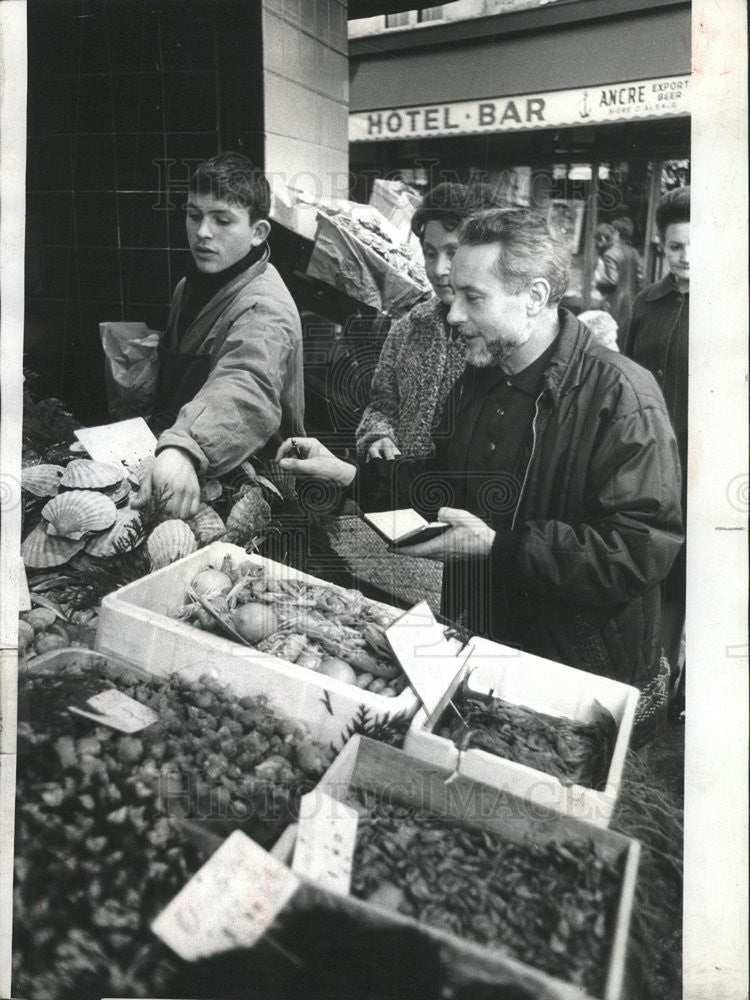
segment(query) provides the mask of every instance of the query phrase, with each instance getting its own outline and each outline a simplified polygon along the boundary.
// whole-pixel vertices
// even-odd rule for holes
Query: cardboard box
[[[452,681],[435,709],[429,715],[423,708],[417,712],[407,734],[404,749],[415,757],[520,796],[569,816],[603,826],[609,825],[619,792],[639,692],[637,688],[475,637],[470,640],[471,652],[465,664]],[[450,701],[465,678],[469,689],[486,693],[490,691],[503,700],[551,715],[582,721],[592,721],[595,699],[612,714],[617,725],[617,736],[604,789],[600,791],[576,784],[566,786],[554,776],[479,749],[460,752],[451,740],[438,736],[434,732]]]
[[[527,838],[537,843],[584,840],[592,842],[602,857],[620,862],[622,875],[606,973],[605,987],[600,996],[592,999],[585,990],[496,950],[464,939],[391,910],[351,897],[334,896],[318,888],[331,902],[369,925],[397,924],[419,928],[440,944],[442,961],[453,968],[468,969],[476,980],[497,984],[517,984],[538,1000],[621,1000],[630,921],[634,901],[640,846],[635,839],[554,812],[541,806],[530,809],[528,803],[514,795],[464,777],[453,777],[447,772],[382,743],[358,736],[351,739],[316,787],[338,801],[345,801],[355,788],[386,792],[388,800],[484,829],[516,843]],[[289,826],[271,851],[276,857],[290,865],[294,851],[297,826]]]
[[[116,660],[133,664],[161,677],[176,672],[194,679],[207,672],[231,689],[239,697],[263,694],[286,716],[306,723],[313,737],[340,745],[342,735],[362,705],[374,716],[413,715],[419,703],[409,685],[397,698],[376,694],[210,633],[172,617],[185,602],[186,587],[199,571],[209,566],[219,567],[225,555],[231,555],[236,563],[249,561],[261,566],[278,579],[294,579],[320,584],[326,582],[256,555],[250,556],[241,548],[218,541],[103,598],[94,648]]]

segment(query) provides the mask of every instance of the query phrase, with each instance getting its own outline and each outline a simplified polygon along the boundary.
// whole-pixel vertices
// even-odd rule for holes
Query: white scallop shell
[[[163,522],[155,527],[147,539],[147,547],[151,560],[153,569],[159,569],[197,550],[198,546],[195,536],[186,522],[179,519],[171,519]]]
[[[61,485],[72,489],[100,489],[114,486],[120,482],[126,475],[124,468],[118,465],[97,462],[89,459],[74,459],[67,466],[61,480]]]
[[[62,466],[50,464],[40,464],[27,467],[22,469],[21,486],[23,490],[38,497],[48,497],[56,495],[59,491],[61,478],[64,471]]]
[[[193,532],[199,545],[204,546],[223,537],[227,528],[222,519],[215,510],[209,506],[202,505],[195,516],[186,522]]]
[[[92,536],[86,543],[86,552],[93,556],[104,557],[114,554],[115,550],[115,545],[118,541],[127,537],[129,528],[141,525],[141,516],[137,511],[127,508],[117,512],[115,523],[110,529]]]
[[[28,568],[41,569],[62,565],[83,549],[86,541],[80,540],[73,540],[57,536],[49,535],[45,529],[45,522],[41,522],[29,534],[21,544],[21,553],[24,563]]]
[[[91,490],[74,490],[61,493],[48,502],[42,510],[42,517],[47,523],[47,534],[60,536],[70,539],[81,539],[83,536],[109,528],[114,524],[117,512],[115,505],[109,497]]]

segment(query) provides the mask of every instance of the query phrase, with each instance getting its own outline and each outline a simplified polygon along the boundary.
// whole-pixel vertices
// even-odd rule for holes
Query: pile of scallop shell
[[[230,510],[226,524],[214,509],[203,502],[195,516],[187,521],[176,519],[165,520],[156,526],[147,539],[147,548],[153,569],[160,569],[208,544],[221,539],[241,545],[249,544],[270,521],[270,508],[265,500],[259,487],[245,487],[241,496]]]
[[[187,521],[179,519],[167,519],[158,524],[149,535],[146,543],[153,570],[160,569],[208,544],[224,537],[226,528],[222,519],[209,505],[202,504],[194,517]]]
[[[221,539],[244,546],[252,542],[271,520],[270,508],[258,486],[245,484],[238,499],[230,510],[225,524],[216,511],[206,503],[202,503],[196,515],[187,521],[176,519],[165,520],[156,526],[147,539],[147,547],[153,569],[160,569],[204,546]]]
[[[148,470],[148,461],[128,474],[122,466],[76,458],[65,467],[54,465],[36,465],[23,468],[21,489],[34,498],[49,498],[42,509],[40,522],[22,542],[21,550],[25,565],[32,570],[59,567],[81,552],[97,558],[110,556],[116,552],[118,544],[142,524],[140,514],[129,507],[132,485],[136,487]],[[221,494],[221,486],[210,479],[204,486],[199,511],[189,520],[169,518],[156,525],[145,540],[153,569],[159,569],[221,538],[244,546],[252,541],[270,522],[270,509],[259,486],[246,484],[230,512],[226,523],[205,500],[216,499],[216,486]]]
[[[22,469],[22,490],[38,498],[50,497],[42,508],[40,522],[22,542],[21,552],[25,565],[30,568],[48,568],[61,565],[83,550],[95,555],[108,555],[114,551],[114,542],[121,537],[137,515],[126,507],[130,493],[130,485],[122,466],[75,458],[65,468],[54,465],[34,465]]]
[[[201,503],[197,513],[189,520],[170,518],[162,521],[153,528],[145,542],[153,570],[160,569],[210,543],[223,538],[226,530],[223,520],[206,501],[214,501],[220,498],[223,490],[217,480],[206,480],[201,490]],[[137,489],[144,476],[149,474],[154,458],[147,458],[131,471],[130,476]]]

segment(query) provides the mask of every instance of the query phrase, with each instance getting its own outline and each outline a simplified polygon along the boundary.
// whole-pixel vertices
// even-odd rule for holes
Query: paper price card
[[[75,434],[92,459],[105,463],[122,464],[132,470],[140,461],[154,455],[156,438],[142,417],[138,417],[114,423],[76,430]]]
[[[186,961],[192,961],[233,949],[252,946],[260,938],[292,896],[300,882],[294,873],[253,841],[240,830],[233,832],[151,924],[152,931],[177,954]]]
[[[87,703],[94,711],[90,712],[69,705],[69,711],[119,731],[131,734],[142,730],[158,721],[159,716],[153,710],[115,689],[110,689],[88,699]]]
[[[394,654],[422,702],[428,715],[432,714],[451,683],[470,654],[458,656],[444,635],[444,627],[436,621],[427,603],[423,601],[404,614],[386,630],[386,635]]]
[[[328,890],[341,895],[348,895],[350,886],[353,855],[355,847],[358,819],[358,811],[316,789],[302,797],[292,870]]]

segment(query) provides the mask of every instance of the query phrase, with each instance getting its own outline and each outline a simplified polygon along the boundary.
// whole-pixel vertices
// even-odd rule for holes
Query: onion
[[[228,575],[221,571],[209,567],[199,572],[194,578],[191,584],[192,589],[200,596],[210,599],[227,594],[233,585],[231,580]]]
[[[276,614],[268,605],[258,602],[249,602],[235,608],[231,613],[232,623],[239,634],[247,641],[254,644],[259,643],[279,629],[279,622]]]
[[[357,680],[357,676],[354,670],[349,663],[335,656],[328,656],[323,658],[316,671],[346,683],[356,684]]]

